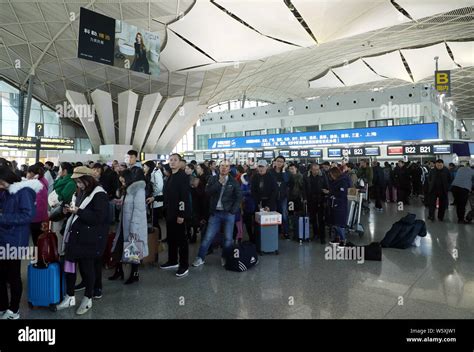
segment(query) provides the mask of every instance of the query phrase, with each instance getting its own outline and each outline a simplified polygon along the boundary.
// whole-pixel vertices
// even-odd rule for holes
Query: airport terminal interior
[[[0,4],[0,319],[474,319],[474,8],[472,0],[3,0]],[[24,257],[12,257],[11,247],[25,249]]]

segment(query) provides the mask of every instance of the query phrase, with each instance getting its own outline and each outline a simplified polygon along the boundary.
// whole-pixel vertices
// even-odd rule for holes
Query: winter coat
[[[153,208],[156,208],[163,207],[163,202],[162,200],[158,201],[158,199],[163,198],[163,190],[164,186],[163,179],[163,175],[161,170],[155,168],[151,174],[150,181],[151,181],[152,189],[153,189],[152,194],[155,200],[153,203]]]
[[[374,168],[373,166],[373,180],[372,182],[373,186],[377,186],[382,187],[385,185],[384,173],[383,169],[379,166],[375,166]]]
[[[243,173],[240,179],[241,181],[241,189],[243,200],[242,208],[244,213],[254,213],[256,210],[256,205],[251,193],[251,186],[249,182],[249,178],[247,174]]]
[[[108,169],[101,175],[100,179],[100,183],[106,192],[109,200],[114,199],[116,196],[117,189],[120,187],[120,183],[118,174],[112,170]]]
[[[222,191],[222,187],[225,187],[222,196],[221,201],[224,211],[233,214],[237,214],[240,210],[240,206],[242,199],[242,194],[238,182],[229,174],[226,182],[224,186],[219,182],[219,176],[214,176],[210,178],[206,186],[206,193],[210,198],[210,205],[209,209],[211,214],[215,213],[217,209],[216,208]]]
[[[409,172],[406,166],[401,167],[401,168],[397,166],[394,171],[394,182],[397,188],[400,189],[408,190],[411,188],[410,177]]]
[[[325,189],[329,189],[329,182],[327,177],[325,173],[320,170],[320,173],[314,177],[309,171],[307,176],[304,178],[305,188],[305,196],[308,202],[315,204],[322,204],[324,200],[325,195],[322,190]]]
[[[119,222],[117,226],[116,235],[114,242],[112,251],[114,251],[118,240],[122,235],[124,242],[127,242],[131,233],[137,235],[139,240],[144,242],[143,248],[144,252],[144,257],[148,256],[148,242],[147,244],[148,237],[147,214],[146,209],[145,188],[146,184],[144,180],[140,180],[134,182],[127,187],[123,200]]]
[[[384,177],[384,181],[386,185],[388,184],[392,184],[393,182],[393,171],[391,167],[390,166],[388,167],[384,167],[383,169]]]
[[[36,194],[42,190],[43,184],[37,180],[28,180],[11,184],[8,190],[0,191],[0,246],[5,247],[7,243],[12,247],[25,247],[29,245],[30,225],[35,215],[35,204]]]
[[[196,177],[199,179],[199,184],[196,188],[191,188],[192,203],[193,215],[198,222],[203,220],[207,221],[209,218],[209,198],[205,191],[207,182],[207,177],[204,175]]]
[[[373,185],[373,171],[372,167],[368,166],[366,168],[360,167],[357,172],[357,177],[363,179],[364,181],[369,187]]]
[[[289,192],[288,199],[291,200],[296,201],[300,201],[304,199],[304,181],[303,176],[299,173],[290,175],[289,184],[288,182],[289,188]]]
[[[181,218],[190,219],[192,214],[192,208],[190,202],[190,192],[189,179],[183,170],[180,170],[169,176],[166,182],[164,192],[164,207],[166,211],[166,220],[169,221],[176,222],[178,217]]]
[[[342,174],[337,180],[331,181],[329,183],[329,189],[330,193],[329,204],[330,210],[329,223],[335,226],[343,227],[347,225],[348,211],[348,200],[347,196],[348,192],[348,188],[350,188],[350,179],[346,174]]]
[[[426,225],[424,221],[420,220],[416,220],[416,214],[409,214],[404,217],[398,221],[394,223],[381,242],[381,246],[385,248],[393,248],[404,249],[408,248],[413,245],[415,240],[416,236],[425,237],[427,233],[426,230]]]
[[[42,184],[42,189],[37,193],[35,205],[36,205],[36,214],[32,221],[34,223],[38,223],[50,220],[49,219],[48,212],[48,182],[46,178],[42,177],[37,180]]]
[[[108,214],[108,197],[106,192],[101,186],[97,186],[89,196],[73,196],[72,202],[79,208],[77,214],[73,214],[67,219],[64,235],[63,248],[61,252],[64,251],[66,260],[73,261],[84,258],[94,258],[102,256],[106,246],[109,224],[107,220]]]
[[[273,175],[268,172],[262,176],[257,173],[253,176],[250,183],[251,185],[251,193],[257,207],[258,208],[261,202],[263,207],[268,207],[272,211],[276,211],[277,193],[277,189],[278,187]],[[263,183],[263,187],[261,190],[260,185],[261,180]]]
[[[428,179],[428,192],[430,193],[435,192],[446,193],[449,191],[450,183],[451,183],[450,174],[449,170],[445,167],[443,167],[440,171],[436,168],[432,169],[429,174]],[[436,184],[437,178],[440,178],[441,184],[441,189],[434,189]]]
[[[76,184],[73,179],[71,179],[72,174],[68,174],[65,176],[61,177],[54,182],[54,189],[57,193],[59,202],[63,202],[68,205],[71,201],[73,196],[76,191]]]
[[[54,177],[53,173],[49,170],[47,170],[44,175],[44,176],[48,182],[48,194],[52,192],[54,188]]]
[[[272,169],[267,172],[272,175],[276,182],[277,186],[276,194],[277,200],[278,202],[282,200],[288,199],[288,186],[290,178],[290,176],[289,172],[285,171],[279,173],[274,169]]]

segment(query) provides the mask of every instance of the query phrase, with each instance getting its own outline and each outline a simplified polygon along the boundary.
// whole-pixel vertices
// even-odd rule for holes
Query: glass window
[[[349,123],[345,122],[347,123],[339,123],[327,124],[321,125],[321,130],[332,130],[341,129],[352,128],[350,121]]]
[[[289,128],[282,128],[280,129],[280,133],[292,133],[292,131],[291,127],[287,127]]]
[[[264,130],[253,130],[251,131],[245,131],[245,136],[253,136],[266,134],[266,131]]]
[[[243,132],[241,131],[237,132],[228,132],[226,133],[226,137],[236,137],[243,136]]]
[[[267,134],[277,134],[279,133],[279,129],[278,128],[274,128],[272,129],[267,129]]]
[[[354,122],[354,128],[366,128],[367,126],[366,121],[358,121]]]
[[[223,138],[224,136],[224,134],[222,133],[217,133],[215,134],[211,134],[211,138]]]
[[[44,127],[44,135],[48,137],[58,137],[60,136],[59,129],[60,131],[59,124],[45,124]]]
[[[319,131],[319,127],[318,125],[314,125],[312,126],[301,126],[295,127],[293,128],[293,132],[315,132]]]
[[[197,138],[197,142],[198,146],[197,147],[199,150],[208,149],[208,143],[209,135],[198,135]]]
[[[2,122],[2,134],[5,135],[18,135],[18,121],[4,120]]]
[[[44,123],[52,123],[56,124],[59,123],[59,118],[55,112],[49,109],[43,111]]]

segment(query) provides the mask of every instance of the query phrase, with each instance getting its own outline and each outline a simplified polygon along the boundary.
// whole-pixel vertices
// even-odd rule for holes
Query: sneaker
[[[224,267],[226,264],[226,259],[222,257],[221,258],[221,265]]]
[[[176,271],[176,276],[179,277],[184,277],[188,275],[189,274],[189,270],[188,268],[184,269],[185,268],[179,268],[177,272]]]
[[[75,287],[74,291],[76,292],[80,291],[85,290],[85,286],[86,287],[84,282],[82,282],[77,285]]]
[[[194,267],[198,267],[204,264],[205,262],[202,258],[198,257],[197,256],[192,265]]]
[[[9,309],[5,311],[1,317],[1,319],[10,320],[16,320],[20,318],[19,310],[17,313],[15,313]]]
[[[75,306],[76,303],[74,295],[73,297],[66,295],[65,296],[62,302],[56,306],[56,310],[60,310],[68,308]]]
[[[84,314],[92,308],[92,299],[84,296],[79,307],[76,312],[77,315],[82,315]]]
[[[93,299],[101,299],[102,297],[102,290],[100,289],[96,289],[94,290]]]
[[[168,270],[175,269],[179,268],[179,264],[172,264],[168,262],[167,262],[164,264],[160,265],[160,268],[164,270]]]

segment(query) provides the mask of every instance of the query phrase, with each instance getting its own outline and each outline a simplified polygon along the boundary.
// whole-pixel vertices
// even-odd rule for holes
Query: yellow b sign
[[[447,71],[435,71],[435,89],[439,92],[443,94],[447,97],[451,96],[450,77],[450,72],[449,70]]]

